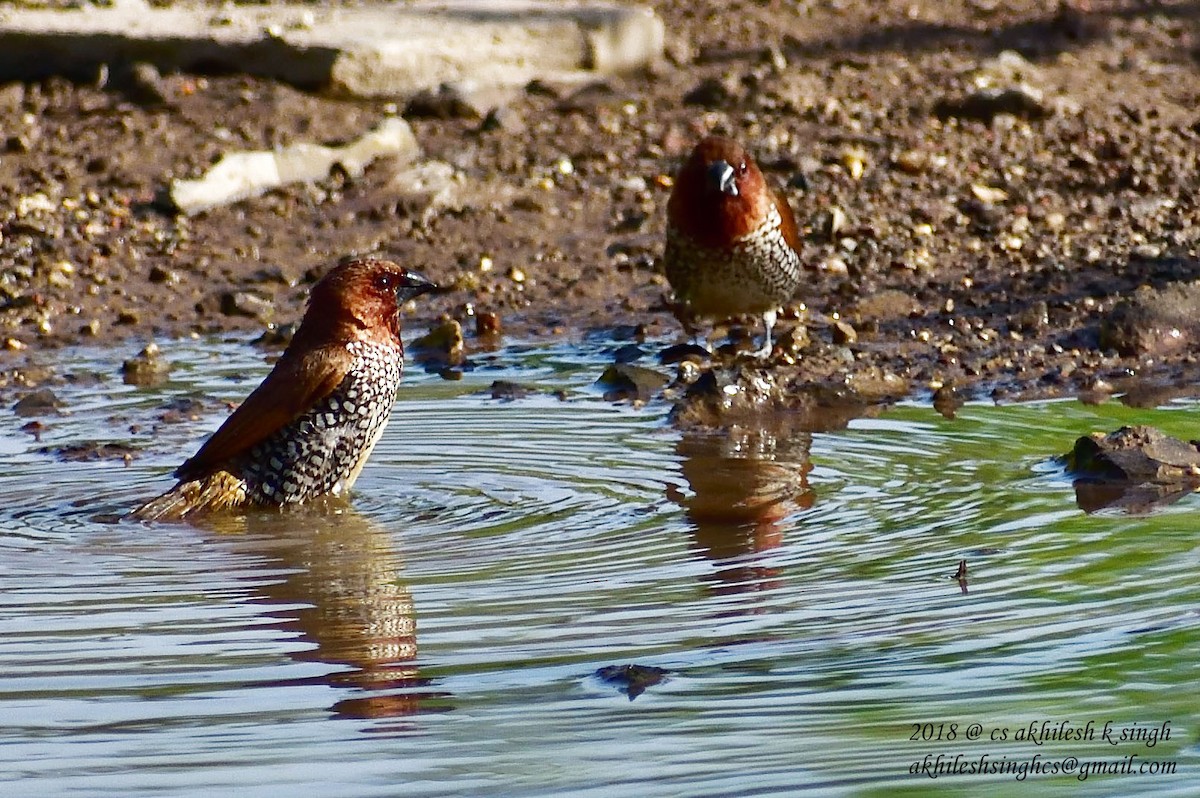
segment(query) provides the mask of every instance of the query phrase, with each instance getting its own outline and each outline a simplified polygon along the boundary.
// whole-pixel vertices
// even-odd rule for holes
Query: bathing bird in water
[[[389,260],[358,258],[340,262],[313,287],[303,319],[291,342],[266,378],[194,455],[173,472],[179,484],[132,513],[138,519],[180,519],[200,513],[248,505],[286,505],[325,495],[342,495],[350,490],[387,424],[402,375],[404,356],[399,324],[399,309],[406,301],[437,288],[430,280]]]

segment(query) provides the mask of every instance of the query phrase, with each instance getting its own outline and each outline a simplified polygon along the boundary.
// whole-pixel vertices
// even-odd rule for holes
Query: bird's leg
[[[711,353],[712,349],[707,337],[703,332],[698,318],[684,302],[676,301],[670,305],[671,312],[680,323],[689,341]]]
[[[773,350],[772,331],[777,319],[777,310],[773,309],[762,313],[765,330],[765,340],[762,348],[754,352],[754,356],[760,359],[765,359],[769,358]]]

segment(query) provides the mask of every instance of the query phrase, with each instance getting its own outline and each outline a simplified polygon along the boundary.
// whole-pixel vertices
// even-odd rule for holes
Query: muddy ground
[[[532,85],[488,119],[407,115],[428,158],[449,161],[461,174],[460,193],[448,207],[430,208],[390,186],[398,164],[378,161],[358,180],[340,175],[185,219],[162,200],[171,179],[198,176],[224,152],[308,141],[339,144],[361,136],[391,111],[384,103],[348,101],[237,75],[170,74],[148,81],[112,64],[104,86],[60,80],[0,86],[0,381],[13,393],[49,378],[57,346],[84,341],[114,346],[114,370],[148,340],[198,333],[259,330],[298,319],[309,283],[342,255],[369,252],[389,254],[455,290],[412,309],[410,325],[451,314],[473,331],[472,312],[498,312],[506,334],[536,339],[607,327],[619,334],[673,336],[679,329],[661,301],[667,286],[657,270],[671,173],[701,133],[718,130],[742,139],[788,196],[804,231],[809,278],[799,293],[780,348],[765,371],[745,359],[726,361],[699,396],[729,406],[735,382],[750,406],[788,404],[807,394],[869,399],[935,392],[944,403],[980,396],[1009,398],[1130,391],[1147,402],[1200,383],[1195,339],[1200,333],[1199,205],[1200,2],[1077,1],[1063,4],[996,0],[684,3],[650,2],[668,24],[668,60],[653,70],[584,86]]]

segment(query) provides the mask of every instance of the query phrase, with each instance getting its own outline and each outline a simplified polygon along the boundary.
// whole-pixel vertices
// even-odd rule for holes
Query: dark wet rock
[[[910,385],[908,380],[884,367],[867,366],[862,368],[856,368],[846,376],[842,384],[862,401],[872,404],[895,400],[910,393]]]
[[[484,119],[506,107],[516,94],[515,90],[493,86],[485,86],[464,81],[444,84],[435,89],[427,89],[418,92],[409,99],[404,112],[405,118],[454,119]]]
[[[934,113],[939,117],[972,119],[991,122],[997,115],[1009,115],[1032,120],[1043,119],[1053,112],[1041,92],[1029,86],[989,87],[979,89],[964,96],[939,100],[934,107]]]
[[[1012,321],[1015,328],[1027,332],[1037,332],[1049,326],[1049,310],[1047,302],[1043,300],[1037,300],[1031,305],[1014,316]]]
[[[148,276],[149,282],[153,284],[173,284],[179,282],[179,275],[173,270],[166,268],[161,265],[155,265],[151,267]]]
[[[669,383],[669,378],[656,370],[627,363],[617,363],[607,367],[595,384],[603,390],[605,400],[609,401],[630,400],[647,401]]]
[[[957,410],[964,404],[964,399],[955,385],[947,384],[940,387],[934,392],[932,404],[935,410],[948,420],[953,420],[956,416]]]
[[[1109,27],[1109,17],[1101,13],[1093,13],[1089,3],[1071,2],[1063,0],[1057,4],[1057,8],[1050,24],[1051,30],[1075,41],[1085,41],[1105,35]]]
[[[131,64],[123,64],[115,66],[110,70],[109,84],[121,92],[130,101],[142,106],[151,107],[167,105],[171,102],[171,91],[157,68],[152,64],[144,62],[136,62]]]
[[[256,338],[252,341],[253,345],[271,349],[287,347],[294,335],[297,327],[297,323],[287,323],[285,324],[268,324],[266,329]]]
[[[618,342],[633,341],[640,343],[645,341],[647,331],[645,324],[623,324],[614,326],[590,328],[585,331],[585,339],[590,340],[606,340]]]
[[[29,417],[43,415],[57,414],[62,406],[62,402],[50,388],[38,388],[22,396],[13,407],[14,413],[19,417]]]
[[[712,108],[726,107],[737,100],[740,93],[740,88],[735,80],[729,78],[723,79],[710,77],[704,79],[684,95],[683,99],[684,105],[697,105]]]
[[[1175,502],[1200,488],[1200,444],[1173,439],[1151,426],[1123,427],[1110,434],[1095,433],[1078,439],[1072,452],[1061,458],[1073,477],[1077,505],[1088,514],[1105,509],[1119,510],[1131,514],[1145,514]]]
[[[229,316],[240,316],[257,319],[261,321],[268,321],[274,312],[274,306],[269,299],[247,291],[227,291],[220,297],[220,309],[223,314]]]
[[[767,366],[753,358],[742,358],[703,369],[698,376],[682,393],[673,395],[674,406],[670,415],[671,422],[682,429],[716,429],[770,423],[785,415],[804,420],[802,427],[833,429],[907,394],[910,389],[907,381],[883,369],[868,368],[842,375],[834,381],[813,381],[806,377],[808,360],[795,367]],[[827,366],[818,360],[814,365],[820,370]]]
[[[774,350],[787,361],[794,363],[799,356],[801,351],[810,345],[809,329],[806,324],[800,323],[785,329],[778,335],[774,345]]]
[[[595,672],[596,677],[607,683],[614,685],[623,693],[627,695],[631,701],[644,692],[648,688],[663,682],[667,678],[669,671],[660,667],[632,664],[603,666]]]
[[[456,319],[444,318],[426,334],[409,343],[408,349],[416,362],[425,363],[434,362],[452,365],[461,364],[464,358],[464,340],[461,325]]]
[[[509,106],[491,109],[480,123],[479,132],[490,132],[499,131],[511,134],[517,134],[523,132],[527,126],[522,115]]]
[[[159,417],[160,421],[167,424],[194,422],[198,421],[202,418],[205,406],[201,400],[195,397],[179,397],[162,406],[162,411]]]
[[[1186,481],[1200,483],[1200,446],[1195,442],[1185,442],[1169,436],[1153,427],[1139,425],[1123,427],[1109,434],[1097,433],[1080,437],[1065,460],[1069,472],[1076,477],[1114,481],[1169,483]]]
[[[105,460],[121,460],[128,462],[138,455],[138,449],[127,444],[105,442],[87,441],[68,445],[45,447],[38,450],[39,453],[52,455],[65,461],[78,462],[87,462]]]
[[[1112,349],[1123,355],[1164,355],[1193,348],[1200,337],[1200,282],[1171,284],[1161,289],[1155,289],[1147,286],[1139,289],[1133,296],[1118,303],[1101,323],[1099,341],[1101,350]]]
[[[712,359],[712,353],[707,349],[695,343],[690,342],[670,346],[662,350],[659,355],[659,361],[665,365],[688,361],[697,362],[706,362]]]
[[[149,343],[135,356],[123,362],[121,369],[124,383],[130,385],[143,386],[153,386],[161,384],[167,380],[172,366],[161,354],[159,347],[153,343]]]
[[[632,363],[644,357],[646,353],[641,347],[636,344],[627,344],[620,347],[613,352],[613,358],[615,363]]]
[[[508,380],[495,380],[486,391],[492,399],[503,401],[513,401],[525,398],[532,394],[541,392],[537,389]]]
[[[429,89],[418,92],[407,103],[404,112],[406,118],[452,119],[456,118],[477,119],[481,117],[480,110],[471,104],[463,94],[450,86],[444,85],[436,89]]]

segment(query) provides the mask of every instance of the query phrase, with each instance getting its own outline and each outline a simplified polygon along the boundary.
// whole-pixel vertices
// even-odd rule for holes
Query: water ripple
[[[1181,773],[1152,782],[1164,794],[1184,794],[1198,759],[1187,723],[1200,621],[1191,497],[1152,517],[1083,514],[1064,475],[1045,464],[1079,433],[1132,419],[1185,426],[1178,407],[1158,412],[1054,403],[1006,407],[967,405],[952,422],[915,403],[830,433],[682,435],[666,427],[663,407],[637,410],[603,402],[589,386],[612,342],[588,340],[581,346],[515,346],[494,354],[457,384],[413,370],[352,503],[226,518],[195,527],[120,523],[114,518],[168,483],[166,472],[195,446],[268,366],[261,354],[239,343],[181,342],[165,347],[179,365],[169,385],[149,391],[109,381],[58,388],[71,414],[51,419],[40,443],[19,430],[22,420],[0,417],[0,435],[12,464],[0,478],[0,714],[0,781],[15,794],[161,795],[280,794],[303,788],[324,795],[754,795],[922,793],[908,767],[927,754],[1112,756],[1103,746],[911,742],[912,724],[950,722],[1014,728],[1035,719],[1177,721],[1179,734],[1160,748],[1116,751],[1179,759]],[[133,461],[63,462],[36,449],[83,440],[129,441],[141,448]],[[499,377],[566,391],[505,403],[480,392]],[[198,422],[156,422],[164,403],[181,395],[205,397]],[[951,790],[1009,789],[1010,775],[939,781]],[[115,374],[111,352],[71,352],[78,369]],[[644,685],[602,679],[599,668],[632,664],[651,675]],[[1020,794],[1056,794],[1065,781],[1030,779]],[[1096,790],[1142,790],[1148,782],[1121,780]],[[953,578],[965,559],[967,581]]]

